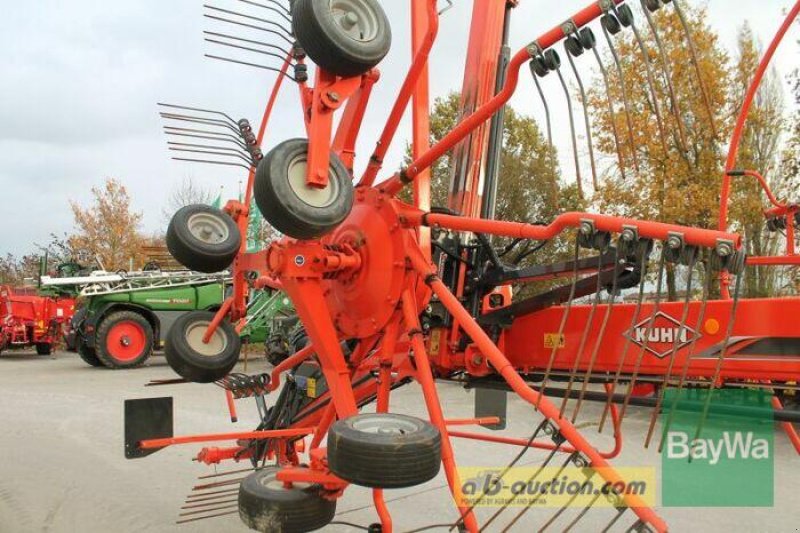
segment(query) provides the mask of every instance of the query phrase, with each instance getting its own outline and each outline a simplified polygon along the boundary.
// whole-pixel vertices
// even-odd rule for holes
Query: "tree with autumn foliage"
[[[69,238],[69,245],[80,254],[98,262],[105,269],[110,271],[131,269],[131,262],[134,268],[138,268],[143,260],[141,249],[146,240],[139,231],[142,218],[142,214],[132,210],[130,197],[126,189],[118,180],[108,179],[103,186],[92,188],[92,203],[88,206],[82,206],[73,201],[70,202],[77,232]]]
[[[737,57],[733,62],[708,23],[707,8],[683,6],[696,54],[696,67],[681,21],[674,9],[664,9],[652,14],[664,55],[663,59],[654,33],[647,30],[641,10],[635,11],[647,53],[646,59],[633,32],[626,30],[613,38],[620,60],[621,79],[609,53],[605,56],[609,78],[608,90],[615,112],[609,110],[605,85],[599,77],[589,91],[588,102],[596,129],[597,147],[611,159],[624,161],[624,172],[616,165],[611,165],[595,198],[602,212],[713,229],[717,225],[721,182],[727,146],[735,118],[758,62],[758,48],[751,31],[744,27],[740,34]],[[776,155],[783,105],[776,99],[774,81],[763,86],[751,118],[748,133],[744,140],[739,164],[763,170],[771,168]],[[735,183],[731,226],[751,235],[763,227],[760,205],[763,196],[753,189],[753,183]],[[673,300],[677,298],[677,282],[674,269],[668,264],[667,273],[668,297]],[[754,295],[767,285],[758,278],[747,284],[747,292]],[[751,253],[764,250],[763,241],[751,238],[747,248]],[[631,127],[629,131],[623,96],[623,85],[629,98]],[[615,128],[620,142],[621,158],[616,157]],[[652,75],[652,91],[647,65]]]

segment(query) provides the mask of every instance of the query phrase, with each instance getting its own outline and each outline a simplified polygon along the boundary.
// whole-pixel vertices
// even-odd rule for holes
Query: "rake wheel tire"
[[[365,73],[377,65],[388,53],[391,47],[392,35],[389,21],[381,5],[375,0],[334,0],[322,2],[315,0],[295,0],[292,11],[292,26],[295,37],[310,58],[320,67],[338,76],[347,77],[357,76]]]
[[[142,366],[152,354],[153,346],[153,328],[146,318],[137,312],[129,311],[118,311],[110,314],[101,321],[96,333],[95,351],[98,359],[105,366],[111,369],[128,369]]]
[[[95,367],[100,367],[104,366],[102,361],[97,357],[96,350],[88,346],[85,341],[77,337],[76,342],[77,352],[82,360],[89,365]]]
[[[171,220],[167,231],[166,242],[169,251],[176,260],[189,269],[205,273],[217,273],[230,267],[240,248],[241,238],[237,225],[229,215],[221,210],[205,205],[188,205],[177,211]]]
[[[250,528],[259,532],[280,533],[300,533],[317,530],[325,527],[334,519],[337,501],[321,498],[319,485],[294,484],[292,488],[286,488],[275,478],[280,467],[267,467],[248,476],[240,485],[238,499],[238,509],[241,520]]]
[[[411,416],[389,413],[377,414],[360,414],[338,421],[330,427],[328,438],[328,464],[334,474],[354,484],[374,488],[401,488],[415,486],[433,479],[439,472],[441,461],[441,436],[437,428],[425,421]]]
[[[52,351],[52,345],[48,343],[37,343],[35,346],[37,354],[43,356],[47,355],[51,355]]]
[[[168,364],[177,374],[191,382],[202,383],[211,383],[226,376],[234,367],[238,361],[241,348],[241,340],[231,323],[227,321],[222,322],[212,336],[208,344],[203,343],[202,339],[208,326],[214,318],[215,313],[208,311],[193,311],[181,315],[174,323],[168,332],[165,353]]]
[[[352,209],[354,190],[351,175],[336,154],[330,153],[328,185],[323,189],[311,189],[306,184],[306,174],[309,142],[305,139],[291,139],[278,145],[270,151],[258,166],[254,187],[254,196],[259,209],[270,224],[283,234],[296,239],[314,239],[329,233],[347,217]]]

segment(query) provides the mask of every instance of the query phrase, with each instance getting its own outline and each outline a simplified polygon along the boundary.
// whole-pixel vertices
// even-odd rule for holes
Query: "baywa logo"
[[[721,459],[743,459],[766,460],[770,459],[770,444],[767,439],[758,437],[752,432],[738,432],[724,431],[721,438],[699,438],[690,440],[688,433],[670,431],[667,437],[666,455],[669,459],[686,459],[690,458],[695,461],[707,461],[710,466],[718,465]]]
[[[665,507],[770,507],[774,501],[774,422],[770,396],[767,391],[742,389],[695,389],[679,391],[667,389],[661,421],[667,433],[663,436],[662,465],[662,502]]]
[[[654,357],[664,358],[675,348],[676,352],[690,343],[700,334],[693,329],[684,324],[682,328],[679,321],[659,310],[654,317],[647,317],[624,334],[632,342],[647,349]]]

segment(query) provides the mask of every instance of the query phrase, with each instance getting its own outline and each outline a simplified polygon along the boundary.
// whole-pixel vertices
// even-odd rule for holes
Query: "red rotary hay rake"
[[[450,528],[511,530],[531,508],[523,506],[505,527],[497,520],[504,507],[481,526],[472,507],[461,504],[452,437],[551,450],[542,467],[558,455],[613,484],[623,481],[608,461],[620,452],[622,421],[630,404],[653,407],[647,445],[651,444],[659,411],[676,408],[666,402],[666,388],[764,387],[773,390],[791,389],[800,376],[800,330],[786,318],[800,312],[800,298],[749,300],[739,298],[742,274],[748,264],[800,264],[793,248],[796,205],[778,202],[757,173],[735,171],[736,152],[752,98],[773,52],[800,8],[795,6],[764,59],[737,126],[723,188],[719,231],[589,213],[563,213],[547,225],[493,220],[504,106],[516,89],[522,67],[529,65],[535,80],[561,68],[556,46],[562,42],[576,76],[574,58],[598,46],[590,25],[598,20],[612,49],[611,36],[630,28],[645,51],[632,9],[622,1],[597,1],[512,55],[508,53],[508,25],[516,0],[474,0],[462,100],[464,118],[439,142],[429,147],[428,56],[436,40],[440,15],[436,0],[411,0],[413,60],[363,177],[353,180],[356,141],[373,86],[380,80],[376,67],[390,47],[389,21],[375,0],[293,0],[290,9],[278,1],[239,1],[263,11],[262,16],[211,6],[206,16],[215,22],[260,31],[284,40],[277,45],[217,32],[206,32],[209,43],[282,61],[279,68],[229,57],[210,57],[280,72],[258,132],[221,112],[182,106],[166,106],[167,133],[193,142],[171,142],[171,149],[192,154],[190,160],[246,167],[250,176],[243,201],[230,201],[222,212],[191,206],[170,225],[169,244],[176,257],[193,270],[212,271],[232,265],[235,291],[212,320],[204,313],[176,328],[167,355],[172,367],[188,381],[217,382],[235,397],[256,397],[263,423],[253,432],[172,437],[171,403],[163,400],[131,401],[126,406],[126,453],[135,458],[173,444],[235,440],[235,447],[205,447],[196,458],[206,464],[249,459],[255,470],[245,477],[199,485],[186,503],[183,522],[238,512],[247,525],[260,531],[308,531],[332,522],[337,500],[351,483],[372,488],[379,521],[371,531],[392,531],[392,520],[383,496],[384,489],[413,486],[433,478],[442,464],[459,513]],[[239,357],[234,325],[245,316],[248,290],[266,286],[283,289],[291,297],[309,340],[267,376],[228,375]],[[454,425],[494,423],[497,419],[446,420],[435,380],[506,387],[528,403],[540,423],[530,439],[501,438],[454,430]],[[789,237],[786,257],[745,258],[741,236],[726,231],[730,176],[758,177],[775,207],[766,212],[772,226],[786,227]],[[634,531],[666,531],[667,524],[636,495],[612,493],[613,514],[589,520],[594,502],[568,520],[563,508],[550,517],[533,517],[535,527],[561,520],[563,530],[630,526]],[[287,78],[298,85],[307,138],[283,141],[265,155],[259,151],[278,92]],[[574,233],[573,260],[521,269],[506,266],[491,239],[511,239],[510,247],[556,239]],[[591,399],[605,406],[599,423],[601,432],[610,414],[617,447],[604,455],[574,426],[583,404]],[[382,182],[376,179],[405,110],[413,115],[412,162]],[[454,167],[449,210],[430,207],[430,165],[452,150]],[[413,380],[420,384],[429,422],[389,412],[391,390]],[[255,253],[245,251],[249,209],[253,197],[267,220],[285,236]],[[686,298],[681,302],[663,302],[661,281],[667,263],[687,270]],[[514,299],[510,285],[565,278],[572,281],[531,298]],[[674,8],[684,23],[688,45],[694,47],[679,2],[641,1],[652,32],[657,31],[652,12]],[[656,263],[656,297],[645,302],[648,265]],[[692,300],[693,274],[702,266],[705,274],[701,301]],[[776,415],[800,450],[796,434],[776,398]],[[655,385],[654,398],[637,398],[633,393],[641,383]],[[636,303],[618,302],[620,290],[639,288]],[[724,299],[710,301],[711,283],[721,278]],[[405,187],[413,187],[413,203],[405,203],[396,196]],[[307,58],[318,65],[313,86],[308,84]],[[710,394],[701,409],[698,436],[710,409]],[[274,406],[267,408],[263,396],[281,388]],[[359,414],[360,408],[374,401],[377,413]],[[341,110],[341,119],[334,131],[334,114]]]

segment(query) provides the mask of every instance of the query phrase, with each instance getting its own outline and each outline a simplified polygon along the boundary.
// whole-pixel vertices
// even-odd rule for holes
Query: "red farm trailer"
[[[38,355],[49,355],[54,345],[61,334],[63,325],[68,322],[74,311],[75,303],[73,298],[54,298],[36,295],[35,290],[0,286],[0,351],[11,348],[23,348],[35,346]]]

